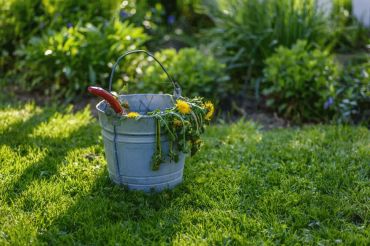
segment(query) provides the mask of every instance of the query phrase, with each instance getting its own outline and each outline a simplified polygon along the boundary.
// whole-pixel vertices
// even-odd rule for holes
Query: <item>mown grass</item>
[[[42,108],[30,104],[17,107],[0,107],[0,244],[11,244],[20,245],[35,244],[142,245],[163,243],[176,244],[259,244],[263,243],[308,244],[339,244],[368,245],[370,234],[369,222],[370,216],[370,132],[367,128],[340,126],[312,126],[301,129],[287,129],[262,132],[251,122],[241,122],[230,125],[219,125],[208,128],[203,148],[195,157],[187,159],[183,184],[174,190],[150,195],[139,192],[130,192],[111,183],[108,177],[99,127],[96,120],[91,117],[88,110],[72,113],[70,109]]]

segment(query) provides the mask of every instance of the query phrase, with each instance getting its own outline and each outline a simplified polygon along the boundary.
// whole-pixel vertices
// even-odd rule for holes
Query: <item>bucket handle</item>
[[[161,67],[169,79],[172,83],[174,87],[174,97],[177,98],[181,97],[181,88],[179,84],[175,81],[172,78],[164,67],[159,61],[159,60],[154,57],[154,55],[153,55],[147,51],[143,50],[134,50],[126,52],[124,54],[119,57],[114,65],[113,65],[109,80],[109,90],[111,93],[112,89],[112,82],[116,68],[117,66],[124,57],[130,54],[137,53],[144,53],[149,56],[153,58]]]

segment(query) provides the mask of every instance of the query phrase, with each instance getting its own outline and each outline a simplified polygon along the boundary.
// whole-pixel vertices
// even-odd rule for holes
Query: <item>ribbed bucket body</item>
[[[164,134],[161,137],[161,143],[163,156],[166,161],[160,165],[159,170],[152,170],[152,157],[156,148],[156,121],[153,117],[145,115],[148,112],[158,109],[163,110],[173,106],[173,100],[171,95],[151,94],[132,94],[130,95],[120,96],[120,101],[127,101],[130,106],[130,110],[144,115],[139,119],[130,119],[123,117],[120,118],[109,116],[105,113],[106,105],[106,101],[101,101],[97,106],[99,117],[99,121],[102,128],[102,132],[109,174],[110,178],[116,183],[126,185],[132,190],[154,191],[160,191],[167,188],[172,188],[182,182],[185,155],[180,153],[178,162],[170,162],[168,157],[169,147],[169,142]]]

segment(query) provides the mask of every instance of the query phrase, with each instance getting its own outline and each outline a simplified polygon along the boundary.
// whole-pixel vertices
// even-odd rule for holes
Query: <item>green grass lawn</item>
[[[111,183],[108,176],[99,125],[87,109],[73,114],[70,109],[58,110],[51,108],[40,108],[30,104],[17,107],[2,106],[0,110],[0,244],[85,244],[89,245],[164,244],[252,244],[271,243],[332,245],[337,244],[370,245],[370,132],[367,128],[339,126],[311,126],[300,129],[285,129],[262,132],[253,123],[241,122],[230,125],[216,125],[208,128],[202,149],[194,158],[187,158],[183,184],[173,190],[150,195],[139,192],[130,192]]]

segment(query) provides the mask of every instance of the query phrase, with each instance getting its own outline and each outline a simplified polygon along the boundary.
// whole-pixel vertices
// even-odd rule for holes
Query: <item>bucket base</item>
[[[155,171],[149,169],[144,172],[143,173],[143,169],[135,175],[131,172],[127,172],[123,174],[118,175],[118,173],[108,168],[110,178],[114,183],[127,186],[129,190],[139,190],[147,192],[155,191],[158,192],[167,189],[171,189],[178,185],[178,184],[182,183],[183,177],[184,163],[185,155],[181,153],[179,163],[165,163],[161,164],[160,169]]]
[[[130,190],[138,190],[146,192],[150,192],[152,191],[159,192],[167,189],[171,189],[182,183],[183,179],[182,170],[181,171],[181,175],[172,180],[160,183],[141,184],[125,182],[120,182],[116,176],[109,174],[110,177],[113,182],[119,185],[123,185],[127,187]],[[125,177],[121,176],[121,180],[125,179],[123,178]]]

